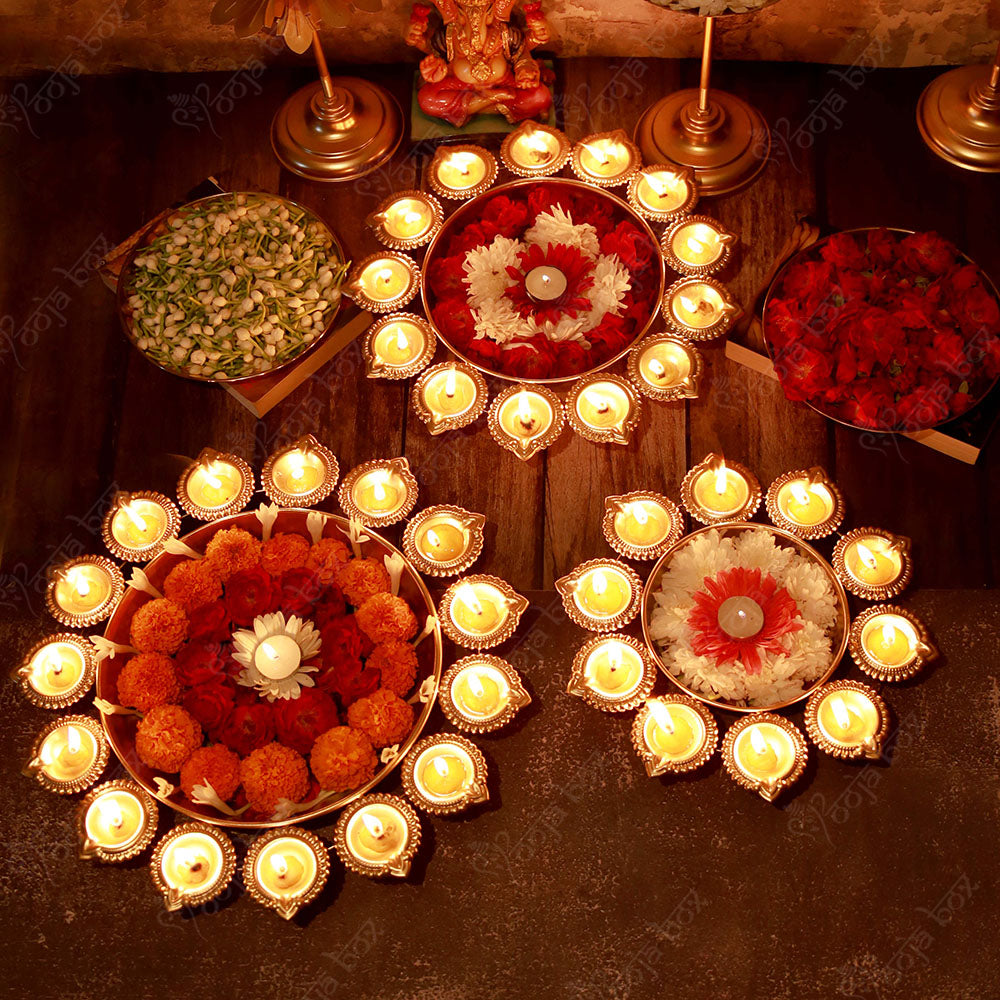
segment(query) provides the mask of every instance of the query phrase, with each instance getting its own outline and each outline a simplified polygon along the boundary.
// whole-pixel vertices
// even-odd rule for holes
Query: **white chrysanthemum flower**
[[[477,338],[487,338],[499,344],[506,344],[515,339],[523,339],[532,335],[532,331],[505,296],[491,299],[484,299],[475,306],[473,312],[477,334]]]
[[[517,264],[517,254],[524,247],[520,242],[498,235],[489,246],[468,251],[462,266],[467,275],[463,280],[469,287],[471,300],[482,301],[496,299],[502,296],[505,288],[512,284],[506,268]]]
[[[615,254],[608,256],[599,256],[596,261],[594,271],[594,284],[586,295],[591,303],[589,318],[592,322],[595,327],[607,313],[620,315],[622,299],[631,288],[630,276]]]
[[[560,205],[554,205],[550,212],[544,212],[536,216],[534,225],[526,231],[524,238],[527,244],[536,244],[541,246],[560,245],[575,247],[588,256],[597,257],[600,251],[600,245],[595,226],[589,223],[574,223],[571,214],[563,210]]]

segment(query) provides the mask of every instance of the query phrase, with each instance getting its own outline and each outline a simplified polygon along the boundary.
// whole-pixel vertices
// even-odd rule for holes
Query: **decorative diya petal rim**
[[[101,531],[102,542],[113,556],[126,562],[147,562],[164,550],[164,543],[169,539],[176,538],[180,531],[182,519],[180,509],[173,499],[158,491],[142,490],[140,491],[122,491],[116,495],[102,520]],[[113,536],[111,526],[120,505],[124,505],[134,500],[145,500],[153,502],[162,507],[166,516],[165,528],[161,537],[151,545],[141,548],[132,548],[121,543]]]
[[[521,178],[548,177],[559,172],[568,162],[572,154],[572,144],[565,132],[545,123],[531,121],[520,126],[507,134],[503,140],[500,149],[500,159],[507,172]],[[559,148],[552,161],[535,167],[528,167],[516,162],[510,152],[513,143],[523,135],[528,134],[525,124],[531,124],[535,131],[540,131],[550,135],[557,140]]]
[[[157,842],[150,859],[149,868],[153,884],[167,902],[168,909],[194,908],[215,899],[227,889],[235,875],[237,858],[236,849],[231,839],[220,827],[199,821],[191,821],[176,825]],[[181,835],[194,832],[201,833],[213,839],[219,846],[222,857],[221,871],[217,880],[201,892],[183,892],[177,898],[177,906],[172,906],[171,901],[176,891],[171,889],[164,878],[161,870],[163,854],[168,846]]]
[[[437,733],[421,737],[408,752],[403,762],[400,773],[405,792],[414,806],[434,815],[451,815],[465,810],[474,805],[487,801],[489,797],[487,788],[488,770],[486,759],[481,750],[464,735],[448,733]],[[414,774],[416,764],[420,756],[430,747],[455,743],[470,757],[473,767],[473,780],[468,789],[455,801],[441,802],[425,796],[419,787]]]
[[[437,350],[437,336],[430,324],[424,317],[403,311],[394,311],[379,315],[367,329],[362,342],[362,353],[365,361],[367,377],[392,381],[408,379],[417,375],[429,365]],[[374,354],[374,341],[383,328],[393,323],[406,321],[420,328],[425,338],[423,351],[405,365],[376,367],[376,360]]]
[[[408,189],[392,193],[380,201],[374,212],[366,218],[366,224],[378,241],[392,250],[413,250],[424,246],[432,240],[444,222],[444,210],[440,201],[433,193],[412,189]],[[374,222],[375,217],[383,212],[395,202],[406,198],[423,201],[430,207],[432,216],[431,222],[426,232],[414,237],[397,237],[388,232],[383,222]]]
[[[493,654],[474,653],[456,660],[442,675],[438,690],[438,704],[449,723],[460,731],[477,735],[489,733],[501,728],[511,722],[520,710],[530,704],[532,699],[515,667],[506,660]],[[451,686],[456,676],[465,669],[479,663],[490,666],[503,673],[506,678],[512,694],[518,693],[518,698],[511,697],[503,709],[494,716],[484,719],[465,715],[451,696]]]
[[[451,504],[436,504],[415,513],[407,522],[402,535],[401,546],[404,555],[422,573],[436,577],[447,577],[462,573],[473,565],[482,554],[484,543],[484,528],[487,520],[485,515]],[[423,522],[439,516],[451,516],[460,521],[472,520],[473,524],[468,527],[469,543],[462,555],[443,563],[430,560],[419,551],[416,545],[416,533]]]
[[[499,164],[496,156],[484,147],[473,143],[461,143],[449,145],[439,145],[426,171],[426,179],[434,194],[442,198],[455,201],[466,201],[485,193],[494,185],[499,175]],[[446,157],[456,152],[472,152],[482,157],[486,165],[486,172],[483,179],[475,186],[463,189],[450,188],[439,180],[437,167]]]
[[[277,912],[286,919],[290,919],[297,911],[317,898],[324,888],[331,872],[331,865],[327,845],[319,836],[303,827],[295,825],[269,829],[257,836],[248,846],[241,868],[243,884],[249,896],[256,902]],[[305,842],[314,851],[317,861],[317,872],[312,882],[299,892],[277,898],[266,891],[260,883],[256,875],[256,863],[263,849],[273,841],[286,837]]]
[[[24,654],[17,672],[23,695],[35,707],[58,710],[65,709],[81,700],[93,686],[96,676],[97,662],[95,649],[92,643],[79,633],[63,632],[56,632],[38,641]],[[83,658],[84,664],[80,680],[72,687],[63,692],[53,695],[46,695],[39,692],[32,686],[29,679],[31,662],[40,651],[47,646],[56,643],[70,644],[77,648]]]
[[[554,585],[562,600],[563,607],[567,615],[574,623],[588,631],[604,635],[615,632],[632,622],[640,611],[643,582],[636,571],[621,560],[609,558],[595,558],[579,564],[569,573],[557,579]],[[618,614],[612,617],[598,619],[588,615],[579,608],[574,598],[575,587],[570,587],[571,582],[593,570],[610,568],[619,571],[628,579],[632,592],[628,605]]]
[[[661,236],[660,247],[666,264],[674,271],[683,276],[702,278],[722,270],[730,260],[738,235],[727,229],[719,220],[704,214],[694,214],[672,220]],[[675,253],[672,246],[672,240],[677,231],[690,223],[699,223],[707,225],[719,232],[721,236],[732,238],[723,241],[720,256],[714,261],[701,265],[692,265],[681,260]]]
[[[771,803],[802,776],[808,759],[808,743],[803,733],[791,722],[783,716],[764,711],[743,715],[728,727],[722,742],[721,753],[724,769],[735,782],[745,789],[756,792]],[[773,724],[784,731],[790,738],[794,748],[792,768],[770,786],[766,783],[752,778],[743,772],[736,763],[734,749],[736,740],[742,731],[754,724],[763,722]],[[764,794],[764,788],[772,787],[771,795]]]
[[[605,497],[602,528],[605,539],[613,550],[623,557],[638,561],[657,559],[680,540],[685,535],[684,513],[678,504],[664,495],[651,491],[632,491],[626,494],[613,494]],[[643,501],[655,503],[667,513],[671,521],[671,527],[667,534],[661,541],[649,546],[636,546],[621,539],[614,527],[615,520],[621,511],[619,506],[616,510],[617,502],[629,503]]]
[[[629,180],[626,197],[632,208],[649,221],[660,223],[670,223],[689,216],[698,202],[700,195],[695,174],[692,168],[683,165],[659,163],[641,166]],[[678,208],[667,211],[652,209],[645,205],[638,196],[637,188],[644,174],[665,171],[682,176],[689,186],[688,198]]]
[[[391,459],[373,459],[355,466],[344,475],[337,492],[337,499],[341,508],[350,518],[359,520],[365,527],[379,528],[391,525],[408,518],[417,504],[419,490],[417,481],[405,456],[399,456]],[[364,512],[358,507],[353,498],[353,487],[358,479],[370,472],[386,469],[395,463],[392,470],[404,483],[406,496],[402,505],[391,512],[381,515],[371,515]]]
[[[749,523],[760,507],[763,497],[761,485],[755,474],[745,465],[725,459],[720,453],[710,453],[700,462],[690,468],[681,483],[681,504],[691,518],[706,527],[717,527]],[[694,495],[694,484],[704,472],[711,472],[711,459],[719,457],[725,462],[726,468],[739,473],[746,481],[748,488],[748,498],[744,505],[735,512],[727,514],[713,515],[699,505]]]
[[[393,250],[368,255],[352,267],[348,280],[344,287],[358,308],[376,314],[388,313],[406,306],[414,299],[419,292],[421,283],[421,269],[415,259],[402,252]],[[362,289],[356,285],[365,269],[377,260],[393,260],[404,265],[409,275],[409,283],[398,293],[389,299],[378,300],[372,298]]]
[[[907,588],[912,579],[913,565],[911,556],[912,540],[907,536],[896,534],[884,528],[865,526],[852,529],[841,536],[835,545],[831,558],[831,565],[846,590],[855,596],[867,601],[882,601],[898,596]],[[889,539],[892,546],[899,546],[901,568],[899,576],[888,584],[875,585],[860,583],[847,571],[845,553],[849,544],[865,536],[880,536]]]
[[[274,503],[286,508],[309,508],[321,502],[331,495],[335,488],[340,475],[339,462],[331,449],[321,443],[311,434],[305,434],[286,446],[271,453],[266,460],[261,471],[261,487],[266,496]],[[287,494],[273,483],[273,468],[276,462],[290,452],[295,450],[318,453],[325,463],[325,471],[321,483],[310,492],[303,494]]]
[[[434,436],[470,425],[481,416],[486,409],[489,398],[488,386],[482,373],[471,365],[461,360],[452,359],[434,364],[423,369],[410,391],[410,403],[417,415]],[[425,402],[423,394],[428,382],[439,374],[452,369],[456,371],[460,371],[472,380],[476,391],[475,398],[471,406],[461,413],[438,418]]]
[[[93,786],[80,802],[77,809],[76,826],[80,842],[84,846],[81,852],[81,859],[95,858],[106,863],[115,863],[133,859],[147,849],[155,837],[159,820],[159,810],[155,799],[141,786],[131,778],[117,778]],[[128,792],[136,797],[145,811],[145,820],[135,839],[124,848],[117,850],[92,843],[87,836],[85,821],[88,810],[96,799],[107,792],[119,790]]]
[[[879,603],[864,609],[851,623],[847,638],[847,647],[853,661],[870,678],[882,682],[899,682],[911,679],[927,664],[938,658],[939,653],[924,622],[909,610],[897,605]],[[914,658],[898,666],[884,665],[866,652],[862,642],[863,631],[870,621],[881,615],[895,615],[905,619],[913,629],[918,641],[928,647],[929,652],[925,653],[915,650]]]
[[[125,583],[122,571],[118,564],[108,557],[100,555],[84,555],[69,559],[54,568],[61,572],[65,572],[79,565],[97,565],[109,575],[111,582],[108,598],[100,605],[88,613],[75,614],[64,611],[56,602],[54,594],[57,582],[55,577],[47,585],[45,598],[46,608],[51,616],[62,625],[85,629],[104,621],[111,616],[125,592]]]
[[[851,679],[832,680],[814,691],[806,702],[803,719],[807,735],[813,744],[824,753],[839,759],[850,760],[863,759],[879,759],[890,730],[890,713],[887,705],[881,695],[868,685]],[[839,691],[854,691],[862,694],[872,702],[879,717],[879,725],[871,738],[876,754],[866,745],[867,741],[853,746],[842,744],[828,736],[821,728],[818,721],[818,710],[821,703],[829,695]]]
[[[240,513],[246,508],[256,491],[255,473],[249,463],[241,457],[231,453],[216,452],[212,449],[203,449],[199,456],[183,470],[178,480],[176,491],[178,503],[185,512],[194,519],[205,522],[209,522]],[[191,499],[187,486],[188,479],[205,462],[218,461],[235,466],[242,476],[242,486],[234,498],[226,505],[215,508],[206,508],[196,503]]]
[[[593,443],[627,445],[641,422],[643,414],[642,399],[636,386],[628,379],[621,375],[606,371],[587,374],[573,384],[564,402],[566,421],[574,432],[581,437]],[[586,423],[577,411],[577,403],[586,388],[600,382],[608,382],[620,388],[630,402],[630,411],[622,422],[607,428],[596,428]]]
[[[79,714],[71,714],[52,720],[46,724],[33,741],[29,763],[26,768],[46,790],[65,795],[76,794],[90,788],[99,780],[107,765],[110,755],[110,743],[99,721],[90,716]],[[67,781],[57,781],[46,774],[40,763],[36,765],[41,747],[47,737],[57,729],[68,725],[72,725],[86,730],[94,739],[95,749],[94,759],[87,771],[75,778]]]
[[[513,383],[505,388],[493,398],[490,404],[487,420],[490,435],[499,446],[511,452],[523,461],[527,461],[553,444],[562,433],[567,423],[566,408],[562,399],[546,385],[537,383]],[[505,403],[522,390],[542,396],[552,408],[553,416],[551,425],[544,433],[528,439],[526,443],[519,443],[520,439],[515,439],[502,428],[499,417],[500,410]]]
[[[459,577],[451,583],[442,596],[438,605],[439,624],[445,635],[457,645],[477,652],[496,647],[509,639],[519,626],[522,615],[530,606],[530,601],[518,592],[505,580],[494,575],[480,573]],[[455,595],[460,587],[467,584],[472,585],[478,583],[490,585],[502,593],[506,599],[513,601],[504,620],[491,632],[474,637],[461,631],[452,620],[450,611]]]
[[[353,873],[375,878],[391,875],[406,877],[421,842],[422,830],[419,815],[412,805],[404,797],[388,793],[372,793],[358,799],[346,806],[337,821],[333,833],[333,847],[342,864]],[[369,863],[355,856],[350,850],[347,843],[347,830],[350,820],[360,809],[373,804],[383,804],[399,810],[406,820],[408,833],[407,842],[391,863]],[[390,864],[402,868],[400,872],[390,871]]]
[[[843,493],[820,466],[809,469],[791,470],[777,477],[769,486],[765,495],[765,508],[768,518],[775,526],[790,532],[807,541],[811,541],[827,537],[836,532],[846,516],[846,503]],[[811,480],[816,484],[824,486],[830,494],[833,502],[833,510],[829,517],[815,525],[801,525],[786,516],[778,504],[778,494],[783,487],[790,482],[799,479]],[[821,473],[820,477],[813,478],[815,473]]]
[[[580,181],[596,187],[607,188],[617,187],[629,183],[633,175],[642,169],[642,155],[639,148],[622,128],[588,134],[573,144],[569,161],[572,171]],[[629,150],[631,166],[620,174],[609,177],[598,177],[588,172],[582,167],[581,158],[584,144],[611,138]]]
[[[700,381],[705,371],[704,357],[694,342],[678,333],[668,331],[655,334],[648,334],[630,348],[628,356],[626,371],[628,378],[640,394],[657,402],[674,402],[686,399],[698,398]],[[645,379],[641,373],[640,365],[642,356],[650,347],[667,343],[674,344],[682,348],[688,357],[690,366],[689,374],[673,386],[660,387],[654,386]],[[690,379],[691,386],[684,385]]]
[[[649,777],[686,773],[701,767],[709,761],[719,747],[719,728],[714,716],[706,705],[689,696],[675,692],[648,697],[645,703],[639,707],[631,727],[631,737],[632,745],[643,764]],[[658,755],[647,746],[644,736],[646,722],[651,713],[648,707],[648,702],[655,699],[668,704],[681,704],[695,711],[705,726],[705,738],[702,746],[689,758],[677,762]]]
[[[658,672],[643,642],[633,636],[619,632],[608,632],[591,635],[579,648],[574,656],[567,694],[578,697],[589,706],[605,712],[620,713],[634,710],[650,697]],[[628,697],[613,699],[593,689],[585,682],[584,671],[586,661],[594,650],[610,639],[618,640],[632,648],[639,655],[642,666],[642,673],[639,685]]]
[[[660,302],[660,314],[667,328],[682,337],[695,342],[703,342],[713,340],[726,334],[743,311],[742,307],[732,299],[725,285],[710,275],[682,275],[679,279],[665,288]],[[696,282],[708,285],[716,290],[725,302],[731,304],[734,308],[732,312],[724,312],[716,322],[709,327],[699,328],[689,327],[677,320],[669,306],[670,300],[679,287],[690,282]]]

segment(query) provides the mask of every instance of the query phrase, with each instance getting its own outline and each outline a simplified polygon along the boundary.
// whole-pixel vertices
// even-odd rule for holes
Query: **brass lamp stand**
[[[916,111],[917,123],[923,138],[932,151],[947,161],[962,168],[984,172],[1000,172],[1000,46],[992,65],[976,65],[961,67],[948,71],[931,82],[921,95]]]
[[[674,163],[693,168],[703,194],[723,194],[742,187],[754,179],[766,164],[770,149],[770,135],[768,126],[759,112],[740,98],[726,92],[710,89],[714,17],[706,17],[700,87],[678,91],[663,98],[644,112],[635,130],[635,139],[648,163]]]

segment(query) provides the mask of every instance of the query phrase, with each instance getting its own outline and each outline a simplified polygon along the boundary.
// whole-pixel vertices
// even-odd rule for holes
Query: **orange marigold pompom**
[[[240,765],[240,778],[248,801],[256,811],[267,814],[273,813],[280,799],[287,799],[292,802],[299,802],[307,794],[309,779],[308,768],[304,757],[296,751],[277,742],[272,742],[252,752]]]
[[[380,670],[381,686],[404,698],[414,686],[418,663],[416,651],[410,643],[398,640],[389,640],[376,646],[366,661],[366,666]]]
[[[181,606],[166,598],[152,600],[141,606],[132,617],[130,628],[130,635],[133,646],[140,652],[154,652],[174,654],[188,636],[188,618]]]
[[[310,763],[313,773],[323,790],[347,791],[361,786],[373,776],[378,761],[370,740],[364,732],[345,726],[338,726],[328,730],[316,739],[311,752]]]
[[[243,529],[234,527],[217,531],[207,545],[204,562],[211,567],[223,582],[237,572],[253,568],[260,562],[261,548],[261,541]]]
[[[222,597],[222,583],[210,565],[206,565],[205,560],[186,559],[172,568],[164,580],[163,591],[166,597],[178,604],[189,614],[198,608]]]
[[[377,593],[390,591],[391,581],[384,564],[373,559],[353,559],[338,572],[337,581],[348,601],[356,607],[360,607],[367,599]]]
[[[135,738],[136,751],[141,761],[151,768],[169,773],[176,773],[201,744],[203,737],[200,725],[185,709],[177,705],[161,705],[151,709],[139,723]]]
[[[285,571],[304,566],[310,551],[310,543],[305,537],[291,533],[277,533],[263,544],[261,551],[261,565],[273,576],[281,576]]]
[[[149,652],[138,654],[127,661],[117,679],[118,700],[120,704],[146,713],[158,705],[177,703],[180,697],[180,685],[176,676],[172,659],[160,653]]]
[[[394,639],[409,639],[416,635],[418,627],[417,620],[413,611],[404,599],[388,592],[380,592],[369,597],[356,611],[356,619],[360,628],[373,642],[378,643]]]
[[[196,749],[180,769],[180,784],[183,791],[189,798],[193,798],[193,790],[195,785],[209,784],[222,801],[230,800],[240,785],[240,757],[221,743]]]
[[[391,690],[380,688],[371,695],[357,700],[348,707],[348,722],[351,727],[363,731],[369,738],[375,748],[397,744],[406,738],[413,726],[413,709],[409,704]]]
[[[327,537],[321,539],[311,546],[306,562],[306,567],[315,572],[320,582],[325,585],[335,582],[341,569],[351,559],[350,552],[345,542],[335,538]]]

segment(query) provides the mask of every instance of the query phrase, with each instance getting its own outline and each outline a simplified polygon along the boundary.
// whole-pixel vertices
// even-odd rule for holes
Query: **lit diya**
[[[681,492],[682,504],[691,516],[701,523],[707,525],[715,525],[749,520],[759,507],[761,500],[761,490],[758,480],[745,466],[727,461],[721,454],[712,453],[690,470],[682,481]]]
[[[815,539],[825,537],[837,530],[845,514],[843,495],[822,469],[817,467],[809,470],[797,470],[786,473],[776,479],[768,489],[765,503],[769,518],[777,527],[787,530],[803,539]]]
[[[582,645],[575,657],[566,693],[581,698],[589,705],[603,711],[616,712],[628,711],[636,708],[650,696],[655,681],[656,670],[643,644],[632,636],[615,634],[594,636]]]
[[[81,843],[80,856],[85,859],[95,858],[103,862],[116,863],[134,858],[149,846],[155,834],[158,818],[158,811],[155,800],[133,780],[119,779],[104,783],[92,789],[81,802],[77,817],[78,835]]]
[[[510,722],[520,709],[527,706],[531,700],[518,673],[512,665],[496,656],[479,653],[457,660],[443,675],[439,687],[438,702],[449,722],[462,731],[476,733],[490,732]]]
[[[632,742],[650,778],[669,773],[676,774],[693,770],[703,765],[710,759],[718,744],[718,729],[710,710],[694,699],[677,693],[648,699],[635,717],[632,728]]]
[[[602,526],[605,538],[614,550],[626,558],[641,560],[658,558],[681,538],[684,530],[683,515],[678,506],[662,494],[646,491],[634,491],[627,494],[610,496],[605,499],[605,510]]]
[[[641,417],[641,401],[633,385],[620,376],[604,373],[596,373],[582,379],[574,385],[566,401],[567,418],[572,429],[583,438],[592,442],[625,445],[629,443]]]
[[[485,409],[488,401],[488,391],[484,377],[469,364],[453,360],[440,363],[426,369],[416,381],[411,391],[412,407],[433,436],[466,426],[478,419]]]
[[[878,681],[902,681],[914,676],[924,664],[936,658],[937,652],[924,625],[912,612],[894,605],[876,605],[863,611],[852,623],[848,640],[848,647],[854,662],[866,673]]]
[[[190,822],[174,827],[156,844],[150,862],[150,871],[154,885],[163,896],[167,910],[172,912],[187,907],[195,907],[217,898],[231,882],[236,866],[236,852],[231,840],[218,828],[202,822]]]
[[[690,343],[681,337],[667,333],[649,335],[632,348],[629,354],[627,370],[628,376],[639,392],[648,398],[662,402],[696,398],[699,391],[699,383],[705,366],[701,353]]]
[[[882,748],[889,731],[889,714],[885,702],[873,689],[856,681],[840,680],[826,684],[811,695],[806,704],[805,723],[808,735],[815,745],[828,754],[845,759],[879,759],[882,754]]]
[[[353,268],[347,287],[359,308],[376,313],[388,313],[401,308],[409,303],[418,292],[420,281],[420,269],[413,259],[400,253],[384,253],[367,256]]]
[[[428,168],[427,179],[433,191],[441,197],[456,200],[468,199],[484,193],[496,180],[499,170],[496,158],[481,146],[464,144],[449,146],[439,146]]]
[[[561,596],[566,613],[575,623],[588,630],[598,632],[612,632],[623,627],[635,618],[640,604],[642,583],[635,571],[619,560],[607,559],[593,559],[580,565],[569,574],[555,581],[555,588]]]
[[[283,507],[308,507],[319,503],[332,493],[339,475],[339,463],[330,449],[319,443],[313,435],[309,434],[272,453],[263,466],[261,477],[263,490],[271,501]]]
[[[793,724],[783,717],[768,713],[755,713],[741,718],[730,727],[723,740],[722,755],[726,771],[742,787],[759,794],[770,803],[802,776],[808,756],[808,748],[804,736]]]
[[[436,505],[419,512],[408,523],[403,535],[402,546],[404,554],[420,572],[433,576],[446,576],[463,572],[473,564],[482,552],[486,519],[482,514],[470,512],[460,507],[448,505]]]
[[[737,237],[711,217],[698,215],[677,220],[666,229],[661,240],[663,255],[669,267],[682,274],[693,275],[706,275],[722,269],[728,261]]]
[[[46,595],[46,606],[51,615],[63,625],[79,628],[88,628],[110,616],[124,592],[124,579],[118,565],[106,557],[88,555],[69,560],[51,569]]]
[[[212,449],[204,449],[194,461],[181,473],[177,488],[178,501],[186,513],[198,520],[208,521],[232,515],[241,511],[246,507],[255,491],[254,474],[248,463],[234,454],[220,453]]]
[[[686,277],[670,285],[664,293],[662,312],[663,319],[672,331],[684,337],[694,340],[708,340],[725,335],[741,312],[740,307],[732,301],[723,285],[709,277]]]
[[[267,831],[252,842],[243,863],[243,882],[252,898],[288,920],[317,897],[326,883],[330,870],[329,856],[325,843],[314,834],[300,827],[284,827]]]
[[[380,318],[366,332],[362,347],[368,377],[395,380],[409,378],[417,374],[429,364],[437,348],[437,339],[430,326],[424,319],[413,314],[394,312]]]
[[[626,183],[641,166],[641,155],[637,146],[631,141],[622,129],[608,132],[592,134],[579,141],[572,150],[571,165],[574,173],[584,182],[601,187],[611,187]]]
[[[876,601],[896,596],[906,588],[912,576],[911,542],[909,538],[876,528],[861,527],[844,534],[838,541],[833,551],[832,562],[835,573],[849,592],[865,600]]]
[[[657,164],[646,167],[631,176],[628,189],[628,201],[639,214],[653,222],[667,222],[690,213],[698,200],[698,189],[694,174],[689,168],[672,165]]]
[[[26,772],[34,775],[41,785],[48,790],[61,794],[75,794],[88,788],[96,782],[106,766],[109,755],[109,744],[100,723],[91,717],[80,715],[70,715],[59,718],[47,725],[36,738]]]
[[[422,838],[419,816],[405,799],[393,795],[371,794],[358,799],[342,812],[334,830],[334,845],[337,855],[345,866],[356,873],[372,877],[388,876],[406,877]]]
[[[480,650],[495,646],[507,640],[517,628],[521,616],[530,603],[511,588],[509,584],[497,577],[483,574],[477,574],[461,578],[451,585],[440,599],[439,610],[442,630],[452,641],[464,647]]]
[[[563,132],[542,123],[526,121],[507,135],[502,144],[500,154],[503,164],[511,173],[521,177],[540,177],[555,174],[566,164],[571,152],[571,144]]]
[[[488,800],[487,767],[485,759],[477,747],[465,737],[454,734],[440,734],[422,738],[410,750],[403,763],[401,774],[404,787],[409,798],[420,808],[432,813],[444,815],[455,813]]]
[[[443,209],[441,203],[430,194],[415,190],[396,192],[381,202],[376,211],[367,217],[366,223],[374,232],[377,239],[385,245],[395,250],[408,250],[428,244],[441,227],[443,220]]]
[[[491,435],[497,443],[523,460],[527,460],[552,444],[562,432],[566,419],[564,407],[559,397],[545,386],[535,385],[530,388],[520,385],[512,385],[505,389],[494,398],[489,410],[488,424]]]
[[[120,492],[115,495],[102,523],[102,538],[109,551],[118,558],[128,561],[148,561],[163,551],[163,544],[167,539],[176,537],[180,529],[181,521],[180,512],[172,500],[160,493],[148,491],[136,492]]]
[[[406,518],[416,505],[418,497],[418,486],[405,457],[388,460],[372,460],[353,468],[342,480],[338,493],[338,500],[342,509],[351,517],[358,518],[365,526],[378,527],[390,525]]]
[[[47,637],[34,645],[25,656],[18,674],[24,694],[35,706],[54,709],[64,708],[79,700],[92,686],[97,671],[94,646],[83,637],[74,633],[58,633]]]

